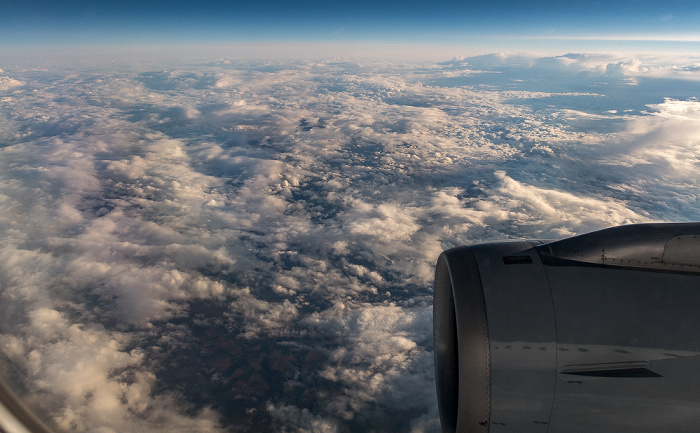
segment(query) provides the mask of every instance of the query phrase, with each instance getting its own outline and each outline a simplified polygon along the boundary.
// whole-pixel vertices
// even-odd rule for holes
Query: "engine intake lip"
[[[438,405],[443,432],[447,433],[462,432],[480,432],[487,433],[489,429],[491,408],[490,403],[490,346],[485,302],[482,284],[475,258],[469,247],[458,247],[443,252],[438,259],[434,287],[433,323],[434,327],[434,358]]]

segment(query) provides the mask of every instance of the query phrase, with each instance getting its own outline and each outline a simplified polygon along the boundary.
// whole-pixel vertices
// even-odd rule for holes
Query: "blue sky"
[[[700,41],[697,22],[700,17],[700,3],[686,0],[664,1],[551,1],[540,0],[525,2],[517,0],[483,1],[371,1],[336,2],[316,0],[269,1],[132,1],[109,2],[28,0],[0,2],[0,42],[7,47],[84,44],[100,45],[187,44],[258,42],[369,42],[447,44],[491,44],[496,48],[541,46],[559,41],[577,41],[574,45],[600,45],[600,41],[614,38],[619,47],[619,40],[667,40],[666,44],[683,40]],[[678,49],[692,51],[695,45]]]

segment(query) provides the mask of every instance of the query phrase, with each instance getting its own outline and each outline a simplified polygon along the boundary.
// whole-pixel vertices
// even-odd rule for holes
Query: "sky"
[[[620,224],[700,220],[700,65],[696,2],[370,2],[65,2],[0,2],[0,372],[58,432],[99,433],[136,432],[375,432],[439,433],[433,374],[432,291],[434,264],[441,251],[454,246],[509,239],[556,239]]]
[[[393,51],[394,56],[426,55],[435,50],[461,50],[462,55],[503,51],[560,51],[565,46],[577,51],[596,49],[600,50],[685,51],[697,50],[700,38],[696,23],[700,17],[698,2],[684,0],[664,1],[490,1],[383,1],[330,2],[315,0],[277,1],[140,1],[108,2],[70,1],[60,2],[33,0],[25,2],[0,2],[0,38],[5,50],[47,47],[95,47],[193,45],[197,47],[219,45],[235,50],[246,44],[277,43],[297,44],[334,43],[338,54],[355,53],[346,46],[363,44],[365,54],[385,56]],[[276,55],[307,55],[302,46],[295,45]],[[381,44],[393,44],[390,49]]]

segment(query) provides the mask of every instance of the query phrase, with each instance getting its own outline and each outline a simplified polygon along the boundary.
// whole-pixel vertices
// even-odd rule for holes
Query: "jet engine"
[[[438,259],[434,287],[434,348],[436,383],[441,424],[444,433],[486,433],[491,432],[536,433],[588,433],[697,432],[700,427],[700,223],[630,225],[611,228],[558,241],[516,241],[457,247],[443,252]]]

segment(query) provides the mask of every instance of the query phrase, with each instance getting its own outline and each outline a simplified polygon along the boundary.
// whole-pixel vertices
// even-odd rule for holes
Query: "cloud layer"
[[[7,362],[21,374],[19,388],[58,430],[82,432],[155,431],[254,431],[262,425],[289,432],[399,431],[439,432],[432,375],[431,290],[434,261],[443,248],[504,238],[555,238],[630,222],[698,220],[700,104],[697,100],[697,68],[660,61],[569,55],[553,58],[491,56],[423,65],[344,62],[221,62],[131,72],[0,70],[0,230],[1,348]]]

